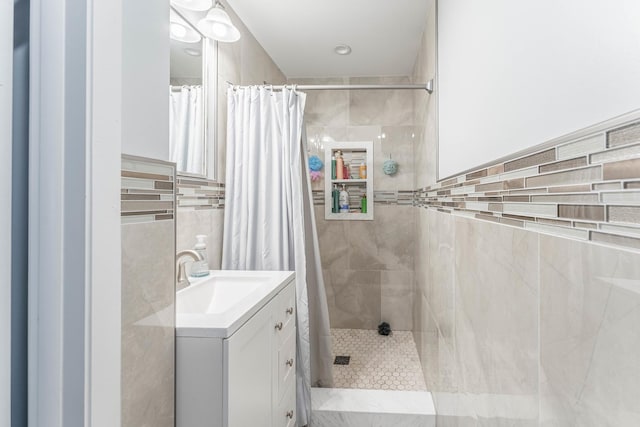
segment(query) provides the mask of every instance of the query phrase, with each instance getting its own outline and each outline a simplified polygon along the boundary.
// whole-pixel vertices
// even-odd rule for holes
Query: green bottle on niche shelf
[[[338,213],[339,211],[339,192],[338,188],[336,184],[335,183],[332,192],[332,213]]]

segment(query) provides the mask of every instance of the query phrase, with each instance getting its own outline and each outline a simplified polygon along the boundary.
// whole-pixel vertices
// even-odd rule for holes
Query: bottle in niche
[[[366,179],[367,177],[367,167],[364,161],[363,160],[359,167],[359,178],[362,179]]]
[[[349,213],[349,194],[345,188],[345,185],[343,184],[339,195],[340,213]]]
[[[334,153],[331,158],[331,170],[332,176],[331,174],[331,179],[335,179],[337,178],[336,161],[336,157]]]
[[[334,184],[332,192],[332,213],[338,213],[340,210],[340,192],[337,185],[335,184]]]
[[[344,161],[342,155],[342,151],[338,150],[336,153],[336,179],[340,180],[344,179]]]
[[[367,213],[367,198],[366,194],[364,194],[361,199],[361,213]]]
[[[194,250],[202,257],[202,261],[196,261],[192,264],[190,276],[194,277],[203,277],[209,275],[208,257],[207,256],[206,243],[205,241],[207,237],[206,235],[196,235],[197,242],[194,246]]]
[[[343,167],[344,168],[343,175],[344,178],[342,179],[350,179],[350,172],[349,174],[350,169],[349,165],[345,163]]]

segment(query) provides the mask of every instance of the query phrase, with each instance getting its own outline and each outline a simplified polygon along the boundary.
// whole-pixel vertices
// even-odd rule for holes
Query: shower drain
[[[350,356],[336,356],[334,361],[334,365],[349,365],[350,360]]]

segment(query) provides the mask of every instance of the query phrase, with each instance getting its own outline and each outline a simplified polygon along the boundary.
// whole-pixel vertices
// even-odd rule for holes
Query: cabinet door
[[[243,427],[254,426],[269,427],[272,416],[272,357],[273,351],[272,344],[274,332],[273,308],[271,303],[262,309],[229,338],[225,340],[224,348],[226,371],[224,404],[225,410],[224,425],[230,427]]]
[[[294,427],[296,424],[296,386],[295,381],[292,381],[290,385],[287,389],[283,398],[279,405],[278,404],[274,413],[274,417],[272,427]]]

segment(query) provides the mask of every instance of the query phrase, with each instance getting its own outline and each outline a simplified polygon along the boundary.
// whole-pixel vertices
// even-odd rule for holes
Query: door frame
[[[29,211],[29,427],[59,427],[75,425],[110,427],[120,425],[120,294],[120,190],[121,120],[122,0],[31,0]]]
[[[11,221],[12,207],[11,203],[12,185],[12,125],[13,47],[13,0],[2,0],[0,4],[0,193],[2,197],[2,203],[0,209],[0,263],[0,348],[11,349]],[[11,351],[0,351],[0,425],[11,426]]]

